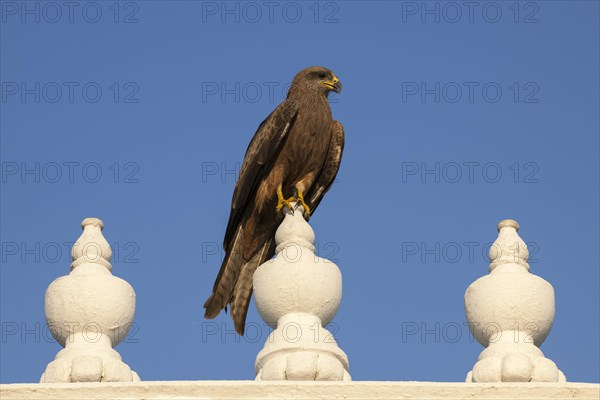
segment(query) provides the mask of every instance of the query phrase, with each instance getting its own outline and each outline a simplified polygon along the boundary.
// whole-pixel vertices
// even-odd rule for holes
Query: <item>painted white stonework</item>
[[[346,356],[323,328],[335,315],[341,300],[342,283],[340,270],[332,263],[314,255],[314,233],[299,211],[293,215],[288,211],[277,233],[277,256],[257,269],[254,280],[256,300],[261,315],[275,330],[256,359],[256,381],[194,381],[142,382],[113,349],[125,336],[134,316],[136,295],[128,283],[111,275],[111,250],[101,232],[103,222],[92,217],[83,221],[84,232],[73,248],[71,274],[53,281],[46,294],[46,317],[56,340],[65,347],[48,366],[39,384],[0,384],[0,400],[126,399],[133,400],[194,399],[236,400],[276,399],[419,400],[465,399],[478,400],[525,400],[554,399],[599,400],[600,384],[566,382],[563,374],[538,349],[550,330],[554,314],[554,293],[551,285],[529,272],[527,248],[517,234],[518,224],[510,219],[499,223],[499,236],[490,252],[490,273],[474,282],[465,293],[465,309],[475,337],[486,347],[466,382],[396,382],[350,381]]]
[[[285,216],[276,233],[275,240],[277,245],[275,258],[264,263],[255,272],[253,281],[256,304],[261,316],[274,330],[269,336],[264,347],[255,360],[256,380],[350,381],[348,357],[338,346],[331,333],[324,328],[334,317],[340,305],[342,293],[342,277],[339,268],[332,262],[316,256],[313,244],[315,237],[313,230],[305,220],[300,207],[293,213],[286,207]]]
[[[545,280],[529,272],[530,267],[527,261],[529,256],[527,246],[517,233],[519,226],[515,220],[503,220],[498,225],[499,236],[489,250],[490,266],[490,274],[478,279],[467,288],[465,295],[465,307],[467,320],[475,338],[485,347],[473,369],[467,376],[466,382],[566,382],[565,376],[550,359],[545,358],[539,347],[548,335],[553,323],[555,312],[555,299],[553,287]]]
[[[103,227],[102,221],[96,218],[87,218],[82,222],[83,232],[74,245],[71,253],[73,261],[70,274],[57,279],[48,287],[45,298],[45,310],[47,322],[51,332],[60,345],[65,347],[47,367],[41,378],[41,383],[76,382],[121,382],[140,381],[138,375],[122,362],[119,353],[112,349],[125,338],[132,323],[135,311],[135,293],[132,287],[125,281],[112,275],[110,262],[112,252],[101,231]]]
[[[324,382],[308,381],[302,382],[280,381],[160,381],[144,382],[114,383],[31,384],[16,384],[0,385],[0,399],[5,400],[68,400],[83,399],[106,400],[124,399],[131,400],[159,400],[174,399],[185,400],[273,400],[277,399],[286,400],[330,399],[351,400],[456,400],[460,399],[479,400],[598,400],[600,392],[599,384],[579,383],[476,383],[355,381],[343,382]]]

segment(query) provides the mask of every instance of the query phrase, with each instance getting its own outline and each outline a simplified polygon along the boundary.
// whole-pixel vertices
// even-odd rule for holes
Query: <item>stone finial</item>
[[[555,313],[555,300],[553,287],[545,280],[529,272],[528,255],[527,246],[517,233],[520,224],[513,220],[503,220],[498,225],[499,235],[489,251],[490,263],[489,274],[478,279],[467,288],[465,295],[465,307],[467,320],[475,338],[486,348],[480,355],[477,363],[467,376],[466,382],[565,382],[566,378],[551,360],[545,358],[539,347],[547,336],[552,326]]]
[[[72,256],[71,273],[52,282],[46,291],[45,302],[46,319],[53,336],[61,346],[65,347],[47,367],[41,378],[41,383],[76,382],[117,382],[140,381],[139,376],[126,364],[122,362],[119,353],[112,348],[117,345],[125,338],[133,321],[135,310],[135,291],[126,281],[112,275],[110,260],[112,253],[109,245],[102,234],[103,222],[96,218],[86,218],[82,223],[83,232],[72,248]]]
[[[293,213],[286,207],[285,216],[275,235],[277,247],[275,257],[258,267],[253,279],[254,291],[257,308],[262,318],[274,329],[256,360],[256,380],[317,380],[350,381],[348,357],[338,346],[331,333],[324,328],[334,317],[340,305],[342,292],[342,279],[340,269],[333,263],[315,255],[313,230],[305,220],[301,212]]]
[[[529,253],[525,242],[518,236],[519,225],[516,220],[507,219],[499,222],[497,227],[499,234],[497,238],[490,248],[489,252],[490,266],[490,272],[499,265],[504,264],[511,263],[520,265],[524,267],[529,271],[530,267],[528,263]]]
[[[111,247],[102,234],[102,230],[104,226],[103,222],[97,218],[87,218],[82,221],[81,225],[83,232],[74,245],[71,252],[71,256],[73,261],[71,265],[71,270],[84,263],[89,263],[98,264],[104,266],[110,270],[112,269],[110,262],[112,255]]]

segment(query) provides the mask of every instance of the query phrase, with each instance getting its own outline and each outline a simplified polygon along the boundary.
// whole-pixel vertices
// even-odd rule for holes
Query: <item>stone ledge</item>
[[[407,382],[367,381],[343,382],[289,382],[221,381],[147,381],[149,382],[107,383],[27,384],[0,384],[0,399],[5,400],[39,400],[124,399],[130,400],[185,399],[271,400],[276,399],[329,399],[366,400],[389,399],[436,400],[441,399],[478,399],[534,400],[547,399],[583,399],[598,400],[600,396],[600,384],[582,383],[483,383]]]

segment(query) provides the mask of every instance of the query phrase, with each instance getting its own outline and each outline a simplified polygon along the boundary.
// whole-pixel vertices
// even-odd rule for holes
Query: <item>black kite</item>
[[[244,335],[245,321],[252,292],[253,275],[258,266],[273,257],[275,250],[274,235],[281,218],[281,209],[285,206],[290,207],[290,202],[295,201],[303,206],[306,218],[310,217],[332,184],[339,169],[344,143],[344,131],[340,122],[333,120],[327,97],[331,91],[341,92],[341,84],[333,72],[323,67],[310,67],[298,72],[291,85],[287,97],[260,125],[247,149],[233,195],[230,215],[224,239],[225,256],[214,286],[212,294],[204,304],[206,318],[212,319],[230,304],[230,311],[236,330],[240,335]]]

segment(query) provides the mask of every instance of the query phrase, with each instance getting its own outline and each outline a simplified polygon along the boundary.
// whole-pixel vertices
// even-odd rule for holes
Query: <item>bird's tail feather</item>
[[[268,240],[251,259],[242,266],[240,274],[235,285],[234,296],[231,300],[231,316],[234,322],[236,332],[242,336],[244,335],[245,323],[249,305],[252,294],[253,284],[253,275],[257,268],[268,259],[272,255],[273,251],[272,246],[274,241]]]
[[[233,241],[223,261],[218,275],[214,285],[212,295],[208,298],[204,304],[205,312],[204,317],[208,319],[212,319],[216,317],[222,309],[226,307],[232,296],[234,288],[238,279],[238,274],[244,261],[242,253],[243,233],[242,227],[239,225]]]

